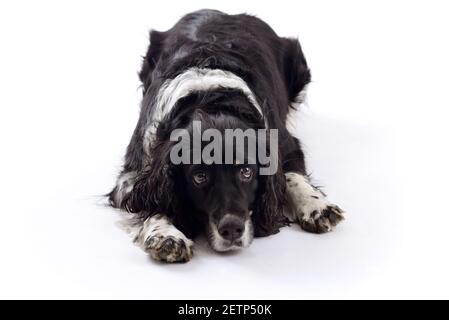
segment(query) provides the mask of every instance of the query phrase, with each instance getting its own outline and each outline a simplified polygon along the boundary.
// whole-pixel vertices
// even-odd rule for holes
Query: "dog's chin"
[[[250,218],[245,223],[245,230],[241,238],[237,240],[232,242],[223,238],[218,232],[217,226],[213,223],[210,223],[208,227],[207,238],[209,243],[213,250],[219,252],[223,252],[239,250],[247,247],[251,244],[254,237],[254,233],[252,223]]]
[[[241,241],[236,242],[232,243],[230,241],[223,239],[217,238],[219,239],[209,239],[209,242],[214,251],[221,252],[234,251],[239,250],[245,247]]]

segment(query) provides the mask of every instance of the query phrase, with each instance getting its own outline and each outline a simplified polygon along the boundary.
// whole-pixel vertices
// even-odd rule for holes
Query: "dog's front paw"
[[[188,238],[172,224],[169,218],[162,214],[157,214],[143,221],[139,219],[128,221],[128,230],[134,238],[134,243],[142,249],[154,259],[158,261],[162,261],[170,263],[181,262],[186,262],[192,259],[194,242]]]
[[[339,207],[335,205],[330,204],[322,209],[318,209],[314,211],[309,215],[304,215],[299,219],[299,223],[302,229],[309,232],[316,233],[323,233],[327,232],[332,231],[335,226],[344,219],[344,212]]]
[[[186,241],[181,238],[176,238],[172,236],[155,235],[148,238],[145,243],[146,246],[145,251],[149,253],[152,258],[159,261],[163,261],[171,263],[176,262],[185,262],[189,261],[192,257],[192,245],[191,241]]]
[[[342,209],[328,201],[324,193],[317,188],[310,184],[308,178],[297,173],[290,173],[286,173],[287,188],[287,192],[291,209],[293,215],[292,219],[298,222],[302,229],[309,232],[318,233],[323,233],[332,231],[335,226],[344,219],[344,213]]]
[[[159,261],[163,261],[171,263],[178,262],[185,262],[189,261],[192,257],[192,249],[193,245],[192,241],[174,237],[172,236],[166,236],[159,234],[160,235],[156,235],[150,236],[145,242],[145,251],[150,254],[152,258]]]

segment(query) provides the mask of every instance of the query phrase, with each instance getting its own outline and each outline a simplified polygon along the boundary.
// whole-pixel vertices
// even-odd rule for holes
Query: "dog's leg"
[[[192,258],[193,250],[193,241],[189,239],[179,230],[174,226],[166,216],[158,214],[148,218],[144,221],[132,219],[122,222],[122,226],[134,237],[134,242],[154,259],[159,261],[163,261],[171,263],[176,262],[187,262]]]
[[[344,219],[344,212],[337,206],[329,202],[324,193],[312,185],[307,177],[299,173],[293,172],[289,172],[285,173],[287,185],[287,195],[292,216],[290,217],[293,221],[298,222],[302,229],[309,232],[318,233],[323,233],[331,231],[338,223]]]

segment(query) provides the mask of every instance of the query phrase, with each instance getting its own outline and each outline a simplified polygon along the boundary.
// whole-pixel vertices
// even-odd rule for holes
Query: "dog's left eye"
[[[194,176],[192,176],[194,183],[197,185],[201,185],[207,182],[208,178],[207,174],[204,172],[198,172],[192,175]]]
[[[247,181],[251,180],[253,176],[253,170],[249,167],[244,167],[240,169],[240,176],[242,180]]]

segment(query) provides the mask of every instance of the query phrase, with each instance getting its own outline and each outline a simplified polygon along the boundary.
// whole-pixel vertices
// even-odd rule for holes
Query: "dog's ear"
[[[150,215],[160,213],[167,215],[174,211],[176,204],[176,200],[174,195],[175,181],[176,177],[174,175],[172,165],[169,158],[169,147],[167,143],[155,143],[152,148],[151,152],[152,156],[149,162],[137,176],[132,190],[126,200],[126,208],[129,212],[136,213],[141,213]]]
[[[171,142],[164,142],[156,141],[151,148],[150,153],[152,155],[150,161],[141,172],[138,173],[132,190],[123,201],[123,208],[129,212],[138,214],[140,218],[144,219],[156,214],[162,214],[170,218],[173,224],[187,236],[192,237],[196,231],[194,218],[191,214],[190,203],[186,200],[185,190],[183,190],[183,182],[182,171],[180,167],[173,164],[170,159]]]
[[[141,69],[139,73],[139,79],[140,79],[144,89],[144,93],[147,90],[151,83],[152,77],[152,73],[163,51],[164,43],[166,36],[164,32],[161,32],[153,30],[150,33],[150,44],[147,51],[146,55],[143,59],[143,63]]]
[[[299,42],[297,39],[283,38],[284,45],[283,48],[283,71],[290,101],[301,102],[303,101],[296,101],[307,85],[311,80],[311,74]]]
[[[286,186],[285,177],[280,165],[275,175],[259,176],[259,184],[260,184],[257,197],[253,209],[252,219],[254,228],[254,233],[256,237],[261,237],[270,235],[279,232],[279,228],[287,224],[287,221],[283,214],[283,205],[285,202],[285,196]]]

